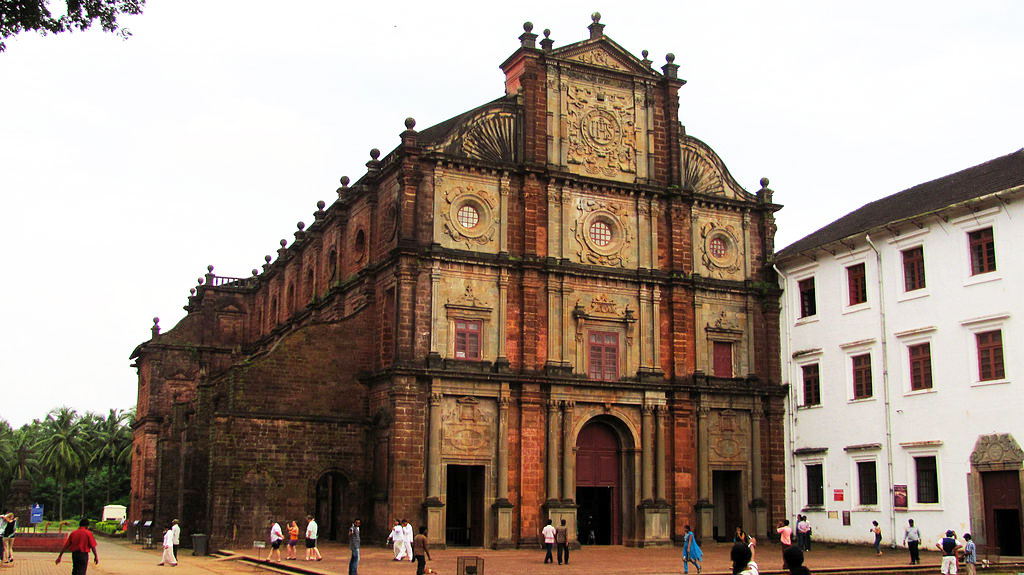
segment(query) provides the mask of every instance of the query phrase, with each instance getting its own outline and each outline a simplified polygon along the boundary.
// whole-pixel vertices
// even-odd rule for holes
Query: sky
[[[591,12],[600,11],[606,35],[637,56],[646,49],[658,70],[672,51],[686,85],[680,91],[680,118],[687,131],[715,149],[739,184],[754,192],[766,176],[779,204],[777,250],[867,202],[1024,148],[1024,33],[1024,3],[1015,1],[795,2],[677,0],[669,2],[346,2],[315,0],[296,4],[265,0],[148,0],[143,15],[121,20],[132,34],[127,40],[97,30],[54,36],[23,35],[9,39],[0,63],[0,236],[7,247],[0,287],[0,417],[16,428],[64,404],[81,412],[134,407],[138,377],[128,358],[137,344],[149,339],[153,316],[167,332],[183,315],[188,291],[211,264],[218,275],[246,277],[295,232],[297,221],[312,222],[317,200],[332,202],[342,174],[358,180],[374,146],[386,154],[397,145],[407,116],[422,129],[502,95],[505,80],[498,66],[517,49],[525,20],[550,31],[556,47],[587,38]]]

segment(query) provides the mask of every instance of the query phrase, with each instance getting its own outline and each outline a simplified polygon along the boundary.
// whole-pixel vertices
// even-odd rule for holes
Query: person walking
[[[561,519],[560,526],[556,528],[555,541],[557,548],[558,565],[563,565],[563,554],[564,556],[564,563],[568,565],[569,561],[568,532],[565,519]]]
[[[174,555],[173,548],[174,535],[172,527],[169,527],[164,531],[162,545],[163,549],[161,562],[157,565],[164,566],[177,566],[178,562]]]
[[[427,536],[427,529],[424,525],[419,528],[419,534],[414,537],[412,544],[413,556],[417,566],[416,575],[424,575],[425,571],[425,561],[430,558]]]
[[[868,531],[874,534],[874,548],[876,552],[877,556],[881,556],[882,552],[880,548],[882,537],[881,529],[877,521],[872,521],[873,527]]]
[[[267,562],[271,561],[276,552],[276,562],[281,562],[281,557],[280,548],[284,539],[283,532],[279,523],[273,520],[272,523],[269,536],[271,545],[271,549],[266,560]]]
[[[414,530],[412,524],[406,519],[402,519],[403,533],[404,531],[403,540],[404,552],[410,562],[414,561],[412,546],[414,539]]]
[[[967,575],[976,575],[976,565],[977,561],[976,546],[972,539],[971,535],[968,533],[963,536],[965,543],[963,550],[963,558],[967,571]]]
[[[942,563],[940,573],[944,575],[957,575],[957,552],[961,550],[961,546],[956,542],[955,532],[951,530],[947,530],[946,535],[936,546],[942,553]]]
[[[349,565],[349,575],[358,575],[358,566],[360,555],[360,521],[357,517],[353,522],[349,529],[349,542],[351,554]]]
[[[543,538],[544,547],[546,551],[544,562],[545,564],[554,562],[552,554],[553,547],[555,540],[556,531],[552,524],[552,520],[548,518],[546,526],[542,529],[541,534]]]
[[[176,518],[172,520],[171,530],[172,532],[172,549],[175,560],[177,560],[177,555],[180,544],[180,536],[181,528],[180,530],[179,520]]]
[[[60,564],[63,555],[65,551],[71,551],[72,561],[72,575],[86,575],[88,566],[88,555],[90,550],[93,552],[94,564],[98,565],[97,545],[94,536],[88,528],[89,524],[89,520],[84,518],[79,523],[79,528],[70,533],[61,551],[56,559],[55,564]]]
[[[920,563],[920,557],[919,546],[921,541],[921,537],[919,529],[915,527],[913,519],[908,519],[908,526],[905,530],[904,543],[908,548],[910,559],[910,565],[915,565]]]
[[[702,567],[701,563],[703,558],[703,554],[701,549],[697,543],[694,534],[691,529],[690,525],[686,525],[683,543],[683,551],[684,573],[688,573],[688,568],[690,563],[694,564],[699,575],[702,571]]]
[[[306,557],[307,561],[313,560],[322,561],[322,556],[317,546],[318,526],[312,515],[306,515],[307,525],[305,535]]]
[[[286,560],[297,560],[296,549],[299,531],[296,521],[292,520],[288,525],[288,546]]]
[[[789,519],[782,519],[777,528],[777,532],[779,535],[783,551],[792,545],[792,529],[789,525]],[[785,562],[785,558],[783,558],[782,570],[786,570],[787,566]]]
[[[404,530],[400,520],[396,518],[393,528],[387,539],[392,542],[394,555],[393,561],[399,561],[405,557],[404,536]]]

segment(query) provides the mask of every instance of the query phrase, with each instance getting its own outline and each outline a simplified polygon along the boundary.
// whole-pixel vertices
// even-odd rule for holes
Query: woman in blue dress
[[[688,573],[688,568],[691,561],[695,566],[698,574],[701,574],[701,563],[703,556],[702,552],[696,541],[693,533],[689,525],[686,524],[683,545],[684,573]]]

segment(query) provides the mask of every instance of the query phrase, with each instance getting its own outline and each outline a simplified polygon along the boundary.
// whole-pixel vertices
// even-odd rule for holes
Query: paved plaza
[[[552,575],[645,574],[677,574],[682,572],[680,548],[637,549],[618,546],[585,547],[572,553],[570,565],[543,564],[543,550],[444,549],[432,553],[434,558],[427,566],[444,575],[455,575],[458,556],[479,556],[485,558],[484,574],[496,575],[508,573],[548,573]],[[267,568],[236,560],[210,557],[193,557],[190,550],[181,549],[179,567],[158,567],[161,552],[103,538],[99,540],[99,565],[90,564],[89,574],[119,574],[230,575],[281,572],[272,564]],[[806,564],[814,573],[870,570],[877,567],[891,574],[908,563],[906,550],[888,550],[878,558],[869,546],[827,545],[818,544],[807,556]],[[34,575],[69,574],[71,569],[69,554],[60,565],[54,565],[55,553],[19,553],[15,549],[15,562],[0,568],[0,575]],[[412,563],[392,561],[391,551],[381,546],[363,547],[359,571],[363,575],[414,575],[416,566]],[[347,574],[349,551],[345,544],[328,543],[320,547],[325,558],[323,562],[285,561],[285,565],[315,574]],[[729,544],[711,544],[705,547],[704,573],[729,573]],[[781,550],[777,544],[761,543],[756,559],[763,572],[778,572],[781,567]],[[922,568],[908,572],[919,573],[939,573],[939,553],[922,552]],[[1008,570],[979,571],[979,573],[1016,573],[1024,568]],[[256,558],[256,549],[236,552]],[[265,549],[259,555],[265,559]]]

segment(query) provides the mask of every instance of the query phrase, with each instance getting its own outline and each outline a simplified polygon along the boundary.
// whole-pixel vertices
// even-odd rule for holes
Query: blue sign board
[[[34,524],[43,522],[43,506],[37,503],[31,507],[30,522]]]

